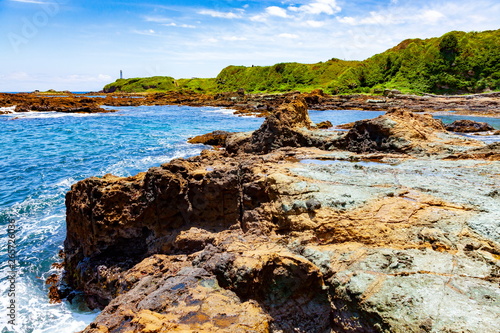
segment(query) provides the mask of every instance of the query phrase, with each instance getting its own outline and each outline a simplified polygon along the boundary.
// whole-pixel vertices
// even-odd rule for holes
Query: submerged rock
[[[492,126],[485,122],[478,122],[470,120],[458,120],[446,126],[447,131],[458,132],[468,133],[475,132],[490,131],[495,129]]]

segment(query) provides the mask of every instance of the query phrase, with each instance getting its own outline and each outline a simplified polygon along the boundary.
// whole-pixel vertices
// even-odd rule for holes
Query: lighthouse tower
[[[121,69],[120,72],[120,79],[123,79],[123,74]]]

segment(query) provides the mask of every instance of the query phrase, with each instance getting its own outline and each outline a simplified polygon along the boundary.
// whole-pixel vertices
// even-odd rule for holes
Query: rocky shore
[[[458,332],[497,332],[500,325],[500,147],[453,134],[430,115],[408,112],[396,105],[382,117],[354,123],[349,131],[339,132],[318,129],[309,119],[307,108],[327,104],[321,92],[304,96],[284,96],[283,105],[266,108],[268,115],[260,129],[251,133],[218,133],[207,137],[223,149],[204,151],[200,156],[175,160],[132,177],[122,178],[109,175],[87,179],[74,184],[66,197],[67,215],[67,236],[65,242],[65,281],[70,287],[83,292],[89,305],[104,310],[83,332]],[[383,103],[365,101],[363,105],[376,108]]]
[[[0,94],[0,107],[13,107],[15,112],[36,111],[84,112],[110,112],[100,107],[104,105],[109,106],[169,105],[208,106],[232,108],[239,114],[251,114],[264,116],[276,109],[288,98],[301,95],[306,101],[311,110],[367,110],[386,111],[395,109],[416,112],[442,112],[453,111],[457,114],[500,117],[500,93],[491,93],[475,95],[453,96],[427,95],[423,96],[405,95],[396,90],[386,90],[383,95],[374,96],[362,95],[328,95],[319,90],[303,94],[296,92],[280,94],[247,94],[242,90],[212,95],[199,94],[192,92],[177,92],[141,94],[103,94],[98,98],[94,94],[78,95],[69,93],[65,95],[43,95],[35,93],[25,94]]]

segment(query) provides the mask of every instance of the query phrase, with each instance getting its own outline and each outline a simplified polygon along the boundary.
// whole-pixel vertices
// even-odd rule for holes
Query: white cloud
[[[409,17],[401,15],[396,15],[390,12],[370,12],[370,15],[366,17],[355,18],[353,17],[338,17],[337,20],[342,23],[355,26],[358,25],[385,25],[398,24],[403,23],[409,19]]]
[[[161,23],[165,23],[172,20],[169,18],[163,17],[149,16],[145,16],[144,19],[147,22]]]
[[[275,6],[271,6],[266,8],[266,13],[270,15],[271,16],[275,16],[279,17],[286,18],[288,17],[286,9],[279,7]]]
[[[437,10],[425,9],[402,13],[400,10],[377,12],[373,11],[369,13],[369,16],[356,18],[347,16],[348,17],[337,17],[337,20],[342,23],[354,26],[359,25],[378,25],[382,26],[400,24],[408,24],[412,22],[423,24],[434,24],[447,17]]]
[[[434,24],[441,20],[441,19],[445,18],[445,15],[444,15],[440,12],[436,10],[426,10],[421,14],[419,15],[420,19],[427,23]]]
[[[304,25],[314,28],[318,28],[322,27],[326,25],[326,22],[322,21],[310,20],[308,20],[304,22]]]
[[[266,21],[266,20],[268,16],[269,15],[255,15],[250,17],[250,21],[258,22],[262,22]]]
[[[49,4],[50,2],[41,1],[35,0],[11,0],[9,1],[16,2],[26,3],[35,4]]]
[[[355,25],[357,24],[357,20],[353,17],[338,17],[337,19],[339,22],[351,25]]]
[[[224,37],[221,39],[228,41],[244,41],[248,39],[245,37],[229,36],[228,37]]]
[[[337,5],[336,0],[317,0],[309,2],[309,4],[298,6],[300,7],[290,6],[288,9],[292,11],[299,12],[304,12],[304,13],[317,15],[322,14],[332,15],[337,13],[341,11],[341,7]]]
[[[197,12],[201,15],[206,15],[217,18],[221,18],[232,19],[241,18],[242,16],[243,15],[231,12],[223,12],[212,10],[202,10]]]
[[[148,29],[144,30],[133,30],[132,33],[141,35],[152,36],[159,36],[161,35],[157,34],[155,30],[151,29]]]
[[[278,37],[282,38],[291,39],[295,39],[299,38],[299,36],[295,34],[287,33],[281,33],[283,34],[279,34]]]
[[[172,22],[171,23],[163,24],[161,25],[165,26],[170,27],[189,28],[195,28],[197,27],[193,25],[183,24],[179,24]]]

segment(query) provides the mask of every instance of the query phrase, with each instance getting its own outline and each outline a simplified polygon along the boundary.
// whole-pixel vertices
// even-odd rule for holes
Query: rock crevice
[[[494,332],[499,325],[500,297],[499,288],[500,225],[491,217],[500,214],[497,191],[500,166],[495,158],[495,147],[448,133],[441,123],[428,116],[395,111],[372,120],[357,122],[347,134],[316,130],[308,118],[305,101],[296,97],[270,115],[258,131],[247,134],[227,134],[225,150],[205,151],[198,157],[175,160],[132,177],[122,178],[107,175],[102,178],[90,178],[73,185],[67,196],[66,281],[73,288],[84,291],[89,304],[104,310],[84,332],[330,332]],[[479,313],[484,320],[477,321],[469,313]],[[464,179],[475,186],[464,190]]]

